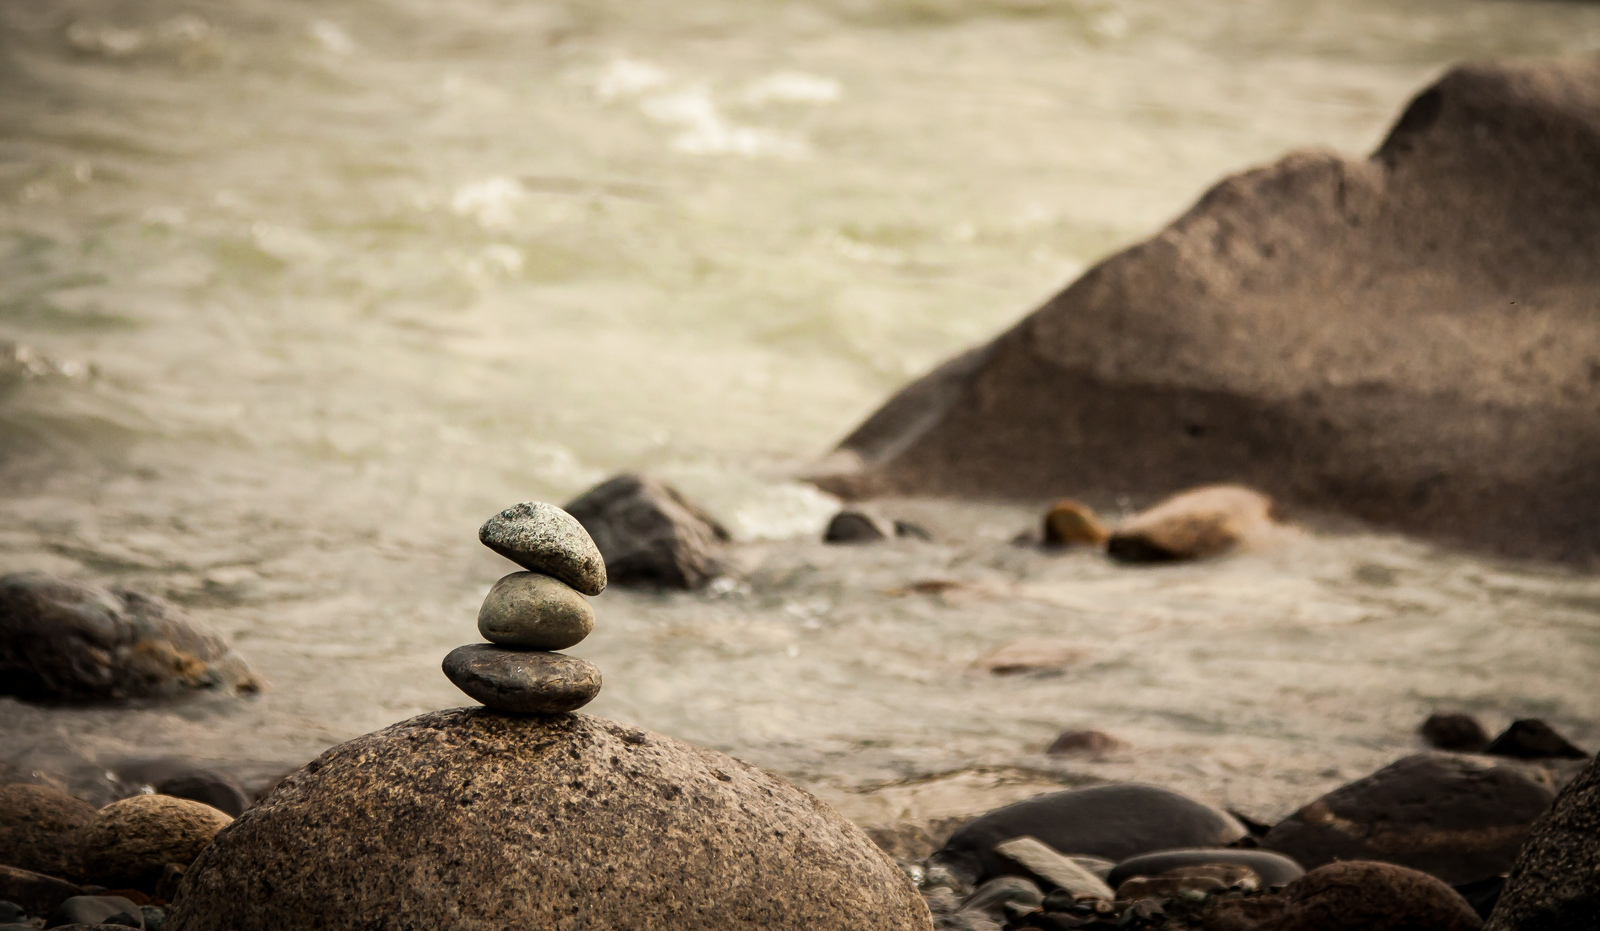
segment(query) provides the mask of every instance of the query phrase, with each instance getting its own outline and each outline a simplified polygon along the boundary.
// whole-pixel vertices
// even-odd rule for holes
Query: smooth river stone
[[[529,650],[561,650],[579,643],[593,630],[594,614],[590,605],[577,591],[558,579],[536,572],[517,572],[500,579],[492,588],[482,605],[478,618],[478,629],[486,640],[504,646]]]
[[[473,644],[457,648],[447,655],[442,665],[445,675],[466,694],[493,709],[522,714],[556,714],[576,710],[591,701],[599,693],[602,683],[599,669],[585,660],[557,653],[509,650],[490,644]]]
[[[486,521],[479,530],[479,539],[484,545],[529,570],[554,576],[583,594],[592,596],[600,594],[608,584],[605,561],[589,534],[577,520],[560,508],[544,502],[527,502],[508,508]]]

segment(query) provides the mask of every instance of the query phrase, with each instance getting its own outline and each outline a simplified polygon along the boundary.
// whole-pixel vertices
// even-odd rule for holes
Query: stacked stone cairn
[[[580,643],[593,629],[594,612],[583,596],[598,596],[607,585],[606,567],[598,548],[582,525],[564,510],[544,502],[516,504],[491,518],[480,527],[479,538],[486,546],[527,569],[505,576],[492,587],[480,610],[477,627],[488,643],[465,645],[450,652],[443,661],[443,673],[463,692],[492,709],[517,714],[558,714],[576,710],[591,701],[601,689],[601,671],[586,660],[556,652]]]

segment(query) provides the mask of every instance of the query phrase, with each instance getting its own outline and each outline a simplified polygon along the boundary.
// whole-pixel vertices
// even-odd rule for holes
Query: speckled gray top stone
[[[529,570],[546,574],[561,580],[583,594],[592,596],[600,594],[606,586],[607,578],[605,562],[590,535],[578,521],[562,509],[544,502],[527,502],[506,509],[484,523],[479,532],[479,540],[491,549]]]

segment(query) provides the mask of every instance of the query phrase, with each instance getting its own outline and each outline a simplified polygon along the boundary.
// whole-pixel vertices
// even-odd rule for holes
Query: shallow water
[[[262,698],[125,711],[38,710],[0,699],[4,757],[44,766],[164,752],[288,762],[413,713],[462,701],[436,669],[445,650],[473,639],[477,601],[508,565],[474,542],[479,521],[518,499],[563,500],[618,469],[644,469],[678,484],[736,531],[743,574],[695,596],[607,592],[586,655],[607,675],[594,711],[724,749],[797,779],[864,821],[944,814],[1087,777],[1157,780],[1269,817],[1414,747],[1413,726],[1434,707],[1468,707],[1495,724],[1537,713],[1588,745],[1599,743],[1600,579],[1559,569],[1492,562],[1349,528],[1300,533],[1204,566],[1129,570],[1085,554],[1047,556],[1006,542],[1035,519],[1029,508],[903,502],[941,541],[839,551],[813,541],[834,502],[788,479],[913,374],[1004,327],[1098,258],[1159,228],[1221,175],[1305,145],[1369,151],[1411,94],[1457,59],[1600,50],[1600,6],[1533,2],[842,0],[831,3],[169,2],[0,5],[0,334],[74,365],[0,392],[0,566],[123,581],[179,600],[226,632],[277,688]],[[967,668],[984,651],[1039,636],[1079,644],[1086,657],[1060,676],[996,678]],[[1061,727],[1104,728],[1133,746],[1103,761],[1050,762],[1039,751]],[[926,578],[963,583],[941,594],[895,593]]]

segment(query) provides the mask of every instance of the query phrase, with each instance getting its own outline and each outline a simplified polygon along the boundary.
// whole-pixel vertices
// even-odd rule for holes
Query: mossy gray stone
[[[486,546],[527,569],[556,577],[583,594],[592,596],[600,594],[607,584],[606,563],[588,532],[574,517],[556,506],[542,502],[526,502],[508,508],[486,521],[480,528],[479,539]]]
[[[452,650],[443,661],[443,670],[450,681],[469,696],[493,709],[520,714],[557,714],[576,710],[591,701],[599,692],[602,682],[599,669],[585,660],[552,652],[509,650],[489,644],[472,644]]]
[[[487,641],[507,647],[548,651],[565,649],[579,643],[594,629],[594,611],[582,595],[560,580],[544,574],[524,571],[507,575],[495,584],[485,599],[478,615],[478,630]]]
[[[928,911],[906,878],[864,833],[808,793],[739,760],[677,740],[583,714],[518,718],[477,709],[456,709],[423,715],[333,748],[296,773],[220,835],[185,874],[166,931],[270,931],[312,927],[332,931],[398,931],[410,928],[447,928],[459,931],[626,929],[633,931],[859,931],[932,931]]]

